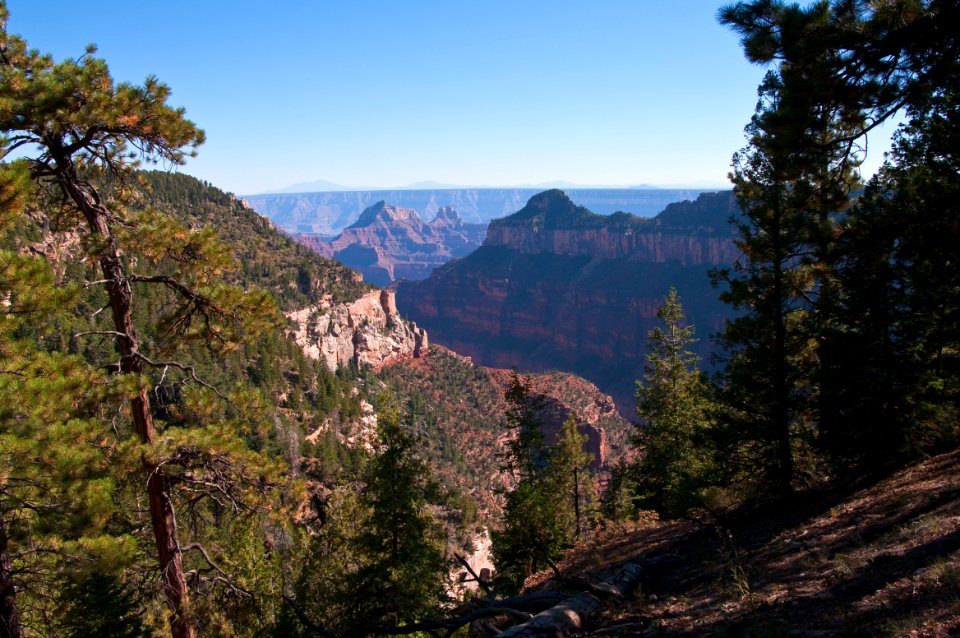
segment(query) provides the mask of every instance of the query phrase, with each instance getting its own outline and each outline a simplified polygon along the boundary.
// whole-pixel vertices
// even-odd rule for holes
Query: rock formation
[[[297,343],[307,356],[324,360],[331,370],[351,364],[377,366],[396,358],[407,356],[418,357],[425,353],[428,346],[427,332],[401,317],[397,310],[395,292],[386,290],[374,290],[349,303],[334,303],[329,301],[287,313],[293,325],[291,332]]]
[[[436,269],[427,281],[402,283],[398,288],[398,303],[403,313],[428,329],[434,341],[471,357],[481,365],[532,370],[561,369],[580,374],[614,397],[623,414],[633,414],[634,381],[642,376],[648,331],[658,323],[656,312],[670,286],[676,287],[692,324],[696,325],[701,357],[709,354],[709,335],[721,328],[728,312],[709,283],[708,272],[712,267],[732,264],[739,255],[729,217],[737,210],[730,192],[703,194],[695,201],[672,205],[655,218],[643,219],[622,212],[602,217],[574,204],[564,193],[555,190],[535,195],[520,212],[490,224],[484,245],[465,258]]]
[[[511,381],[510,370],[483,368],[472,361],[441,346],[432,345],[427,355],[419,358],[401,358],[383,365],[378,376],[396,395],[412,397],[418,419],[431,424],[433,442],[426,446],[443,451],[441,456],[454,462],[435,466],[435,477],[444,484],[458,485],[472,495],[481,511],[498,518],[503,503],[497,494],[514,484],[515,477],[503,470],[506,441],[516,432],[507,428],[505,414],[511,407],[505,396]],[[543,401],[545,408],[538,413],[548,443],[554,443],[564,420],[571,414],[577,419],[579,432],[589,437],[585,447],[594,457],[594,465],[602,471],[628,454],[631,425],[619,414],[611,397],[586,380],[569,373],[552,372],[526,375],[531,395]],[[473,468],[467,472],[453,473],[456,465]]]
[[[325,256],[334,258],[363,275],[365,282],[384,287],[397,279],[425,279],[435,267],[455,258],[463,256],[480,246],[485,228],[483,224],[470,224],[463,221],[451,207],[439,208],[434,220],[428,223],[423,221],[415,210],[391,205],[381,201],[364,210],[357,221],[332,240],[326,241],[316,236],[300,234],[294,238]]]
[[[577,423],[578,432],[586,438],[583,449],[594,458],[590,464],[596,469],[605,469],[611,461],[611,442],[608,438],[608,429],[612,429],[611,434],[618,458],[626,447],[627,425],[620,417],[613,399],[599,390],[595,385],[572,374],[553,372],[527,376],[531,396],[540,404],[536,414],[548,445],[555,445],[564,423],[568,417],[573,416]],[[511,370],[488,368],[487,372],[502,394],[509,388],[512,376]],[[505,398],[502,412],[507,410]]]

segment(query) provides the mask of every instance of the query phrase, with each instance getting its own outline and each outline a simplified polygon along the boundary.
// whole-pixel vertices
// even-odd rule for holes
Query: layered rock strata
[[[363,211],[358,220],[335,238],[328,240],[315,236],[302,234],[293,236],[296,240],[312,248],[324,256],[336,259],[362,275],[366,282],[379,286],[385,286],[398,279],[417,280],[427,278],[434,268],[454,258],[464,256],[481,245],[486,225],[465,223],[451,207],[440,208],[431,222],[423,221],[415,210],[396,206],[380,201]]]
[[[308,357],[323,359],[331,370],[351,364],[376,367],[393,359],[406,356],[418,357],[427,351],[429,335],[414,323],[403,319],[397,311],[395,291],[374,290],[349,303],[334,303],[327,300],[317,305],[286,313],[292,324],[291,332],[296,342]]]
[[[737,210],[731,193],[702,194],[696,201],[672,205],[654,219],[643,219],[623,213],[600,217],[575,204],[560,191],[549,191],[533,197],[524,208],[509,217],[491,222],[484,245],[467,257],[439,268],[425,282],[403,282],[398,288],[398,303],[402,313],[427,328],[435,341],[471,357],[480,365],[536,370],[559,369],[580,374],[614,397],[623,414],[632,414],[635,380],[643,377],[648,331],[660,323],[655,314],[669,289],[675,287],[699,338],[698,353],[706,359],[710,353],[709,336],[721,328],[729,312],[709,282],[710,268],[732,265],[739,255],[728,219]]]

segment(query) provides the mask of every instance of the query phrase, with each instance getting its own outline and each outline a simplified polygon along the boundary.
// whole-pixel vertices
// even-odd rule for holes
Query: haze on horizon
[[[171,104],[185,107],[188,117],[206,131],[207,141],[182,170],[238,195],[274,191],[320,180],[349,189],[409,187],[424,182],[467,187],[574,186],[641,186],[726,188],[731,155],[744,145],[743,127],[751,117],[764,69],[745,62],[736,36],[716,23],[716,11],[725,3],[711,0],[664,3],[606,0],[593,3],[535,0],[519,3],[495,0],[478,5],[424,0],[407,4],[366,1],[350,3],[253,2],[245,0],[229,3],[172,0],[159,4],[104,0],[93,3],[64,3],[57,0],[8,0],[10,30],[58,59],[80,56],[92,41],[118,81],[140,83],[151,73],[172,88]],[[892,126],[874,136],[864,174],[871,174],[882,158]]]

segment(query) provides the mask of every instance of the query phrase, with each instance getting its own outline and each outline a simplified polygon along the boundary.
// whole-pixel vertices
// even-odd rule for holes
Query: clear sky
[[[86,43],[95,43],[117,80],[140,82],[151,73],[172,87],[172,101],[206,132],[208,140],[182,170],[238,194],[253,194],[317,179],[354,187],[395,187],[426,180],[463,185],[518,185],[563,180],[580,184],[725,186],[731,155],[744,144],[743,128],[751,116],[763,70],[744,61],[736,36],[716,23],[716,10],[724,3],[711,0],[388,0],[163,0],[8,0],[9,30],[58,59],[82,54]]]

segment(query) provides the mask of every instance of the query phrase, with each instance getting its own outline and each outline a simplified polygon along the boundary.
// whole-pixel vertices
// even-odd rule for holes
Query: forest
[[[551,593],[523,588],[533,574],[556,566],[596,533],[653,518],[721,521],[758,503],[788,503],[823,485],[870,485],[915,460],[956,448],[960,440],[960,136],[958,3],[953,0],[836,0],[797,5],[774,0],[728,4],[717,19],[740,36],[745,57],[768,69],[730,174],[740,211],[733,217],[741,259],[710,274],[717,294],[736,311],[718,340],[717,373],[708,375],[690,349],[697,336],[675,291],[665,297],[649,341],[647,373],[638,381],[631,451],[604,476],[597,475],[573,417],[548,444],[529,378],[514,371],[501,402],[453,358],[442,363],[455,379],[446,389],[488,416],[477,428],[499,428],[506,442],[487,471],[503,479],[495,486],[434,428],[440,409],[399,374],[350,365],[335,370],[307,356],[290,337],[285,312],[329,300],[352,301],[370,290],[347,269],[292,242],[233,196],[197,179],[149,167],[181,165],[201,149],[205,133],[169,100],[170,88],[152,75],[139,85],[115,81],[93,46],[74,59],[57,61],[7,30],[8,11],[0,1],[0,581],[0,636],[349,636],[500,631],[557,602]],[[466,594],[453,591],[447,579],[481,526],[490,526],[496,576]],[[859,170],[871,132],[897,116],[903,119],[882,169],[865,181]],[[377,416],[369,444],[351,445],[340,435],[360,421],[368,404]]]

